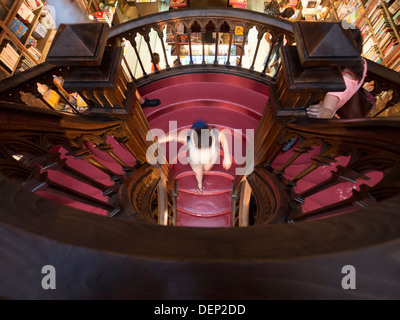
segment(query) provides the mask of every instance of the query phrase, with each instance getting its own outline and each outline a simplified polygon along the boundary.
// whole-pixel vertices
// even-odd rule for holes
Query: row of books
[[[21,63],[19,65],[16,70],[16,72],[21,72],[29,69],[35,66],[37,64],[26,56],[21,59]]]
[[[202,56],[203,54],[203,49],[202,45],[192,45],[192,56]],[[207,56],[215,56],[215,46],[211,45],[212,46],[204,46],[204,55]],[[222,45],[218,46],[218,56],[227,56],[229,47],[228,45]],[[183,56],[189,56],[190,54],[190,50],[188,45],[184,45],[180,46],[180,55]],[[236,45],[232,45],[230,55],[233,56],[237,55]]]
[[[336,12],[339,19],[341,20],[346,16],[349,14],[350,9],[351,7],[351,11],[354,9],[344,1],[340,1],[338,7],[336,8]]]
[[[288,5],[289,6],[293,8],[294,10],[297,6],[298,2],[298,0],[289,0]]]
[[[392,19],[393,19],[393,21],[396,25],[400,26],[400,9],[396,12],[398,13],[395,13]]]
[[[398,53],[394,55],[394,56],[388,63],[389,68],[390,68],[398,72],[400,72],[400,52],[396,52]]]
[[[395,15],[400,9],[400,0],[398,0],[394,1],[388,8],[388,10],[391,14]]]
[[[337,15],[340,20],[345,20],[350,24],[355,24],[359,17],[363,14],[364,10],[364,9],[359,0],[350,0],[346,3],[345,1],[340,1],[338,6],[336,10]]]
[[[377,63],[381,63],[382,61],[382,55],[381,55],[378,47],[372,35],[368,25],[365,19],[363,20],[362,20],[359,26],[363,39],[363,56],[368,59]]]
[[[34,46],[30,46],[28,49],[28,50],[35,59],[39,62],[41,57],[41,52]]]
[[[12,72],[15,68],[19,60],[19,56],[18,52],[14,49],[10,43],[5,43],[7,44],[2,47],[0,54],[0,61]]]
[[[382,54],[386,57],[395,50],[399,43],[395,33],[385,13],[385,11],[381,4],[375,7],[372,4],[371,7],[367,9],[367,15],[370,20],[377,42]]]

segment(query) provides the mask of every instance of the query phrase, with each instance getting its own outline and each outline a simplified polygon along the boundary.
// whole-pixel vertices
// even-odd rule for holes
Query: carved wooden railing
[[[400,194],[400,144],[392,137],[400,132],[400,125],[398,119],[358,119],[358,121],[312,120],[299,118],[295,120],[276,120],[269,124],[270,128],[264,144],[260,148],[255,160],[256,166],[254,172],[245,178],[239,176],[233,188],[233,195],[238,206],[234,207],[232,224],[241,226],[265,224],[266,223],[297,222],[328,217],[339,213],[352,212]],[[344,182],[351,182],[353,186],[352,194],[342,199],[334,199],[333,195],[329,205],[324,204],[317,209],[303,213],[302,206],[309,197],[315,196],[331,187],[338,186]],[[294,187],[319,168],[330,165],[330,175],[315,183],[307,189],[297,193]],[[251,187],[255,200],[255,206],[242,213],[239,203],[244,201],[241,194],[243,190],[243,180],[247,180]],[[307,165],[293,177],[285,177],[285,171],[291,168],[294,162],[310,152],[315,152]],[[278,166],[274,165],[275,158],[283,153],[283,149],[292,139],[297,139],[297,144],[289,151],[293,153],[288,160]],[[371,172],[378,172],[382,174],[382,179],[372,187],[365,183],[371,178],[367,175]],[[348,163],[344,166],[339,164],[335,165],[339,156],[349,157]],[[359,190],[355,189],[357,185]]]
[[[160,78],[187,72],[208,72],[212,71],[229,73],[234,72],[250,78],[256,78],[260,81],[272,81],[268,73],[268,67],[271,57],[271,51],[260,50],[261,43],[267,43],[264,37],[268,32],[271,36],[271,40],[274,44],[279,37],[285,36],[290,45],[294,40],[290,21],[278,19],[260,13],[226,8],[203,8],[196,9],[174,10],[160,14],[152,15],[130,21],[117,26],[110,30],[109,40],[112,45],[120,45],[124,40],[128,40],[132,46],[141,71],[136,83],[140,86]],[[228,50],[224,64],[218,61],[218,52],[219,41],[214,41],[213,63],[207,62],[205,48],[206,38],[213,33],[215,34],[215,39],[221,39],[225,35],[229,40]],[[151,42],[161,44],[160,55],[165,61],[165,68],[159,71],[153,59],[152,63],[155,69],[155,73],[151,75],[150,66],[146,67],[146,62],[152,58],[156,48],[151,46]],[[248,42],[249,31],[254,28],[257,40],[254,51],[249,58],[248,67],[244,66],[243,58],[249,54],[244,52],[244,45]],[[199,35],[201,50],[201,62],[196,64],[193,58],[192,48],[193,44],[191,38],[193,34]],[[188,47],[189,65],[182,65],[180,58],[180,48],[183,44],[181,37],[187,37],[185,42]],[[165,41],[167,35],[173,39],[169,44],[173,47],[172,56],[168,57]],[[139,51],[138,43],[142,38],[148,51],[142,56]],[[231,49],[234,44],[238,48],[237,63],[232,61]],[[240,40],[234,42],[235,28],[242,28]],[[151,41],[152,30],[157,37]],[[262,67],[256,68],[257,61],[262,63]],[[176,58],[176,65],[171,60]],[[144,62],[143,56],[147,59]]]
[[[366,84],[365,87],[377,98],[377,106],[375,110],[372,110],[368,116],[373,117],[384,116],[386,111],[394,107],[399,107],[400,101],[400,73],[392,70],[369,60],[367,60],[368,66],[368,70],[366,78],[364,82]],[[372,91],[369,86],[371,84],[373,88]],[[393,115],[398,113],[396,111]]]
[[[159,223],[161,219],[158,212],[157,195],[157,187],[164,176],[164,189],[160,191],[172,194],[175,189],[173,177],[167,176],[170,172],[161,166],[158,170],[145,163],[147,159],[145,146],[150,144],[141,135],[141,128],[140,118],[133,115],[125,120],[120,120],[104,115],[90,115],[77,117],[73,115],[60,113],[9,103],[2,103],[0,110],[1,116],[0,141],[1,159],[1,173],[7,177],[18,182],[26,189],[33,192],[42,191],[62,196],[75,201],[79,203],[106,210],[109,216],[117,216],[129,219],[139,217],[154,223]],[[55,181],[48,176],[47,170],[55,170],[100,191],[107,200],[103,201],[84,193],[74,190],[73,185],[67,186],[62,181]],[[66,156],[73,157],[74,161],[82,161],[86,162],[109,177],[111,184],[104,184],[93,178],[82,170],[71,167],[68,163]],[[117,147],[125,149],[131,153],[133,166],[121,159],[107,140],[108,135],[117,140]],[[113,160],[114,164],[120,167],[122,173],[116,172],[92,153],[90,148],[94,148],[108,156]],[[162,218],[162,224],[171,225],[173,220],[173,207],[166,208],[168,216]],[[68,153],[61,155],[60,148],[66,149]]]
[[[38,90],[37,84],[45,84],[50,90],[54,90],[60,96],[60,100],[70,107],[71,112],[75,113],[79,113],[75,106],[71,104],[65,95],[61,90],[54,82],[54,77],[64,78],[68,71],[68,67],[60,67],[45,63],[39,65],[1,81],[0,97],[0,101],[18,103],[55,111],[55,108],[46,101],[43,96]]]

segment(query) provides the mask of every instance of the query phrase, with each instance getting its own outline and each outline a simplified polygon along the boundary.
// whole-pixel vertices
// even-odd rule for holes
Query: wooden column
[[[245,227],[249,226],[249,208],[251,193],[251,188],[247,180],[248,179],[244,179],[242,183],[240,194],[239,211],[239,220],[238,222],[240,227]]]
[[[324,96],[327,92],[338,91],[344,91],[346,87],[341,72],[341,67],[353,64],[360,61],[361,57],[357,51],[350,29],[344,30],[340,23],[330,22],[316,22],[300,21],[293,24],[293,29],[296,46],[282,46],[281,51],[282,67],[278,73],[276,85],[271,87],[271,97],[273,101],[277,116],[299,116],[306,115],[305,109],[312,104],[318,103]]]
[[[276,83],[270,86],[270,98],[264,112],[255,134],[255,165],[268,165],[280,151],[285,141],[281,141],[284,130],[283,121],[295,117],[306,116],[306,109],[309,105],[318,103],[327,92],[342,91],[346,88],[341,71],[341,67],[351,65],[360,60],[351,32],[342,28],[340,23],[326,22],[315,22],[301,21],[293,24],[294,35],[296,46],[282,46],[280,53],[282,65],[278,73]],[[277,119],[282,120],[277,123]]]
[[[111,46],[107,46],[107,40],[109,29],[108,24],[102,24],[87,23],[83,24],[60,25],[48,55],[46,61],[53,64],[61,66],[70,66],[70,72],[66,75],[63,87],[68,91],[76,91],[90,104],[91,112],[108,113],[127,113],[125,106],[127,100],[127,96],[133,93],[128,91],[128,79],[122,69],[123,52],[121,47]]]
[[[158,190],[158,224],[163,225],[168,225],[168,196],[167,183],[167,179],[165,175],[162,170],[159,170],[160,175],[161,177],[158,183],[157,192]]]

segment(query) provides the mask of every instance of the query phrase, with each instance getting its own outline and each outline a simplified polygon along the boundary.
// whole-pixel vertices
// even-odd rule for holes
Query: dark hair
[[[293,8],[289,7],[285,9],[279,16],[282,18],[289,18],[294,15],[295,12]]]
[[[153,53],[154,64],[155,62],[156,66],[160,61],[160,57],[158,53]]]
[[[201,120],[196,120],[193,124],[191,129],[194,130],[195,135],[194,133],[193,135],[194,139],[195,139],[194,144],[197,148],[209,148],[212,144],[212,137],[210,133],[210,129],[208,125],[205,121]],[[207,134],[203,137],[202,134],[202,130],[206,130],[207,132],[203,131],[203,136],[205,132]],[[191,135],[192,134],[187,138],[189,139]]]
[[[361,31],[357,28],[351,28],[350,30],[357,50],[360,55],[361,56],[363,49],[363,41]],[[350,70],[355,76],[359,81],[363,78],[364,72],[364,66],[363,59],[360,59],[360,62],[355,65],[347,67],[346,68]]]

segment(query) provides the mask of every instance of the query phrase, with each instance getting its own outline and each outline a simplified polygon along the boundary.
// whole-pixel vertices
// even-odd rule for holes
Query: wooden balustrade
[[[120,186],[130,175],[139,175],[141,180],[143,174],[127,164],[114,152],[113,148],[107,141],[107,136],[112,136],[131,153],[133,158],[140,163],[146,162],[146,145],[140,132],[140,119],[134,114],[126,121],[99,115],[80,117],[9,103],[2,103],[0,110],[1,115],[0,144],[2,163],[1,169],[2,173],[11,178],[16,178],[26,188],[31,191],[43,191],[58,194],[81,203],[106,210],[110,216],[118,215],[123,217],[150,214],[145,207],[135,206],[135,210],[130,212],[127,207],[121,207],[122,203],[118,194]],[[101,191],[107,202],[99,200],[52,180],[45,172],[50,169],[58,171]],[[104,185],[82,172],[72,168],[67,164],[66,159],[61,158],[59,148],[63,148],[68,151],[67,155],[86,162],[110,177],[113,185]],[[98,160],[96,156],[90,152],[87,145],[93,146],[110,157],[126,174],[121,174],[113,171],[109,166]],[[173,179],[168,181],[164,179],[165,192],[170,194],[174,190]],[[152,183],[140,185],[146,190],[146,196],[150,199],[155,197],[154,191],[148,186]],[[167,208],[168,214],[171,218],[166,223],[171,224],[173,208]],[[134,202],[143,201],[133,196],[129,201]],[[168,174],[164,167],[160,167],[164,177]],[[157,205],[152,207],[151,216],[157,209]],[[151,172],[158,172],[150,166]]]
[[[283,164],[279,167],[272,167],[270,156],[260,161],[266,170],[275,176],[279,180],[272,184],[266,182],[267,188],[272,185],[282,192],[286,192],[288,199],[291,199],[291,213],[288,217],[288,222],[296,222],[333,215],[345,211],[353,211],[359,208],[394,196],[399,193],[400,178],[398,161],[400,149],[399,143],[393,140],[391,135],[400,130],[399,124],[397,120],[371,119],[366,119],[355,122],[347,121],[298,119],[280,123],[280,129],[279,138],[270,144],[263,146],[263,155],[276,154],[277,147],[280,151],[291,138],[298,138],[298,145],[293,147],[293,155]],[[303,214],[299,205],[304,203],[307,198],[338,184],[342,182],[351,182],[359,185],[360,191],[353,190],[353,195],[345,200],[337,202]],[[338,165],[331,170],[331,175],[308,189],[296,194],[293,188],[298,182],[319,167],[334,164],[338,156],[349,156],[349,161],[346,166]],[[319,153],[314,155],[309,166],[289,180],[284,177],[285,170],[290,167],[295,160],[317,147],[321,148]],[[383,179],[373,186],[369,186],[364,183],[370,180],[367,174],[374,171],[383,173]],[[260,203],[257,212],[266,206]],[[271,215],[275,210],[267,210]],[[258,185],[253,191],[260,189]],[[269,191],[262,194],[271,194]]]
[[[310,103],[319,101],[327,91],[340,91],[342,76],[334,66],[347,63],[347,59],[352,59],[350,54],[341,58],[336,52],[331,54],[325,49],[330,47],[330,42],[344,36],[345,31],[333,23],[322,26],[318,39],[313,44],[312,33],[317,24],[297,23],[294,28],[297,47],[284,47],[281,51],[283,62],[275,83],[270,86],[270,99],[255,133],[255,165],[264,167],[265,172],[271,172],[276,180],[272,182],[260,177],[261,168],[256,168],[255,172],[248,177],[237,176],[233,186],[232,225],[242,226],[245,220],[247,224],[251,219],[242,219],[243,213],[249,209],[245,180],[250,182],[257,205],[248,215],[253,215],[252,224],[284,222],[295,222],[324,217],[346,211],[355,211],[358,205],[366,206],[379,200],[371,194],[378,194],[384,199],[388,188],[383,181],[390,175],[393,179],[390,183],[399,183],[400,177],[394,177],[398,170],[398,166],[394,161],[398,156],[398,152],[381,154],[382,149],[378,148],[372,152],[355,143],[349,143],[343,132],[349,133],[350,122],[338,121],[342,125],[339,138],[323,134],[334,122],[325,125],[319,134],[307,135],[302,131],[287,130],[292,124],[301,121],[308,122],[305,116],[305,109]],[[363,179],[368,180],[364,173],[375,170],[381,172],[385,170],[385,177],[380,184],[370,187],[362,183],[359,191],[353,190],[353,195],[347,199],[330,205],[322,205],[319,209],[303,214],[302,209],[305,199],[339,183],[345,179]],[[339,166],[337,171],[332,171],[332,176],[297,195],[294,189],[297,183],[321,167],[336,163],[336,158],[344,155],[351,155],[350,164],[346,167]],[[291,178],[284,178],[285,171],[297,160],[307,153],[313,150],[316,146],[320,147],[319,154],[315,154],[304,169]],[[291,139],[298,139],[298,145],[292,148],[292,156],[279,167],[272,167],[272,163]],[[287,203],[288,199],[292,200],[284,212],[278,215],[276,207]],[[393,76],[391,81],[379,89],[391,89],[398,79]],[[318,49],[322,42],[326,45],[322,56],[319,56]],[[378,163],[370,160],[375,156],[385,161]],[[363,130],[352,132],[357,137],[363,135]],[[397,194],[397,186],[387,197]],[[379,135],[374,131],[374,139],[380,140]],[[358,160],[366,167],[359,168]],[[359,118],[357,124],[366,121]],[[382,163],[389,164],[383,170]],[[358,54],[354,49],[354,60]],[[313,126],[307,123],[304,128]],[[247,203],[247,207],[243,208],[243,203]]]
[[[110,30],[109,43],[114,44],[123,43],[122,39],[128,40],[132,46],[143,78],[137,77],[137,84],[140,86],[155,80],[154,77],[161,78],[185,72],[210,72],[211,65],[216,72],[234,72],[259,81],[270,82],[272,78],[266,75],[266,66],[258,67],[257,72],[255,66],[256,62],[262,62],[270,51],[260,50],[261,41],[265,42],[264,48],[272,49],[263,38],[268,33],[275,39],[285,35],[290,45],[293,41],[291,22],[281,19],[276,19],[261,13],[251,12],[244,13],[234,9],[214,9],[190,9],[183,12],[176,10],[163,13],[155,16],[139,18],[119,25]],[[163,70],[157,70],[153,75],[147,68],[140,51],[138,40],[142,37],[147,47],[144,57],[151,59],[154,49],[150,44],[150,35],[153,30],[157,39],[153,43],[160,42],[163,56],[167,67]],[[248,40],[249,33],[251,29],[255,30],[257,41],[256,49],[249,61],[248,66],[243,66],[244,47]],[[196,63],[193,58],[193,43],[190,37],[194,34],[199,34],[202,41],[198,44],[202,46],[201,62]],[[228,50],[225,63],[221,64],[218,59],[219,41],[227,34]],[[213,62],[207,62],[205,48],[206,38],[213,33],[216,41],[213,45]],[[168,42],[173,48],[171,57],[176,57],[178,63],[173,67],[173,62],[166,52],[165,33],[174,39],[172,43]],[[182,67],[179,51],[183,44],[188,46],[189,64]],[[242,38],[234,43],[235,27],[242,28]],[[232,61],[231,48],[236,45],[238,63]],[[188,37],[185,43],[180,40],[182,36]],[[185,71],[186,66],[191,69]]]

